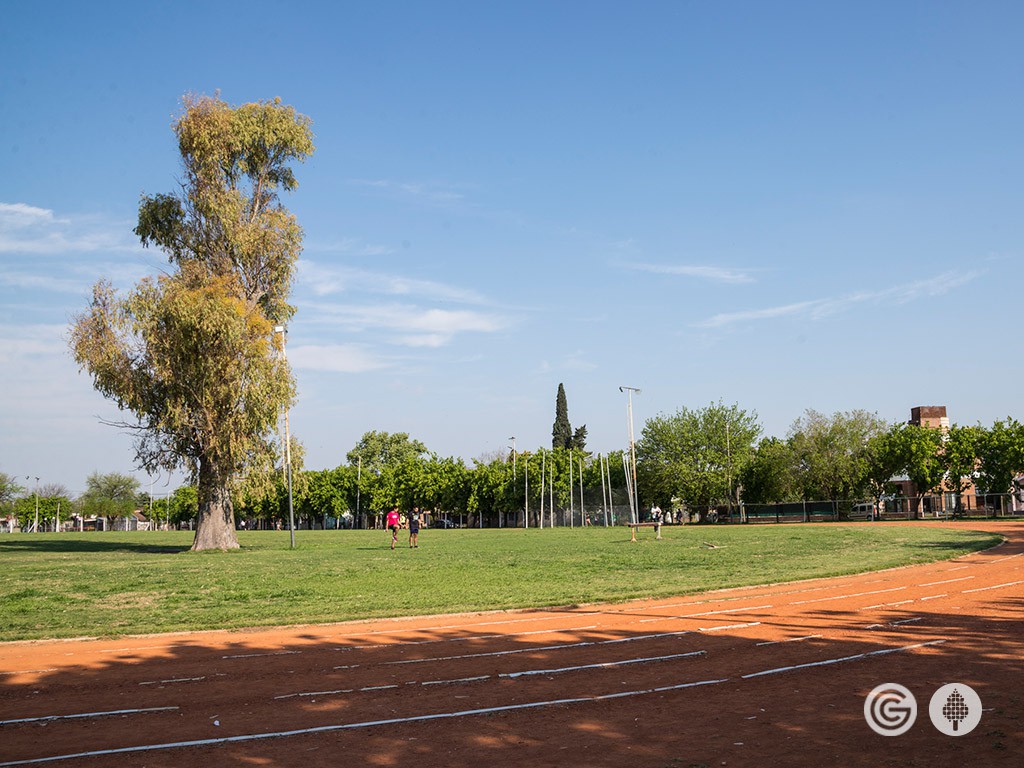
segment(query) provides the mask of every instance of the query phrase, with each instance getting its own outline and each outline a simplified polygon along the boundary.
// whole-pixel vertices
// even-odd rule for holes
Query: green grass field
[[[397,551],[389,550],[389,534],[381,531],[297,531],[297,549],[290,550],[288,532],[238,532],[242,550],[226,553],[192,553],[190,532],[166,532],[0,535],[0,640],[103,636],[172,631],[331,622],[364,618],[587,603],[684,594],[711,589],[846,574],[954,557],[999,543],[995,534],[927,527],[889,527],[866,525],[711,527],[665,527],[663,541],[655,541],[651,529],[642,529],[638,543],[629,543],[629,529],[423,530],[418,549],[410,550],[403,531]]]

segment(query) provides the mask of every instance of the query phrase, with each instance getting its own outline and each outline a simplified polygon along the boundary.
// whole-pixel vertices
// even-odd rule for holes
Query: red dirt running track
[[[997,531],[1008,539],[1001,547],[950,561],[853,576],[720,591],[676,599],[562,609],[440,616],[253,631],[162,635],[95,641],[0,643],[0,765],[131,766],[416,766],[653,766],[1024,766],[1024,524],[1000,521],[959,526]],[[909,732],[892,738],[876,734],[864,721],[865,696],[882,682],[907,686],[917,699],[918,719]],[[946,737],[928,719],[928,700],[941,685],[954,682],[971,685],[981,698],[983,715],[973,733]],[[658,546],[647,538],[635,546]]]

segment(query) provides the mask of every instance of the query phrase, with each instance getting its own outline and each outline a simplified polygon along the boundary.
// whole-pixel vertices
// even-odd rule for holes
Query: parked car
[[[436,518],[432,519],[430,527],[437,528],[451,529],[460,527],[457,524],[446,518]]]

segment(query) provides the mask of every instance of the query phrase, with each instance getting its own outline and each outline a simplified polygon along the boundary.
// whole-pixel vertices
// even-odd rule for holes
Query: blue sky
[[[291,423],[312,468],[334,467],[366,430],[406,431],[439,454],[473,458],[505,448],[514,434],[520,450],[549,445],[557,385],[564,382],[572,425],[587,424],[593,451],[622,449],[628,440],[624,384],[643,389],[633,401],[637,433],[647,417],[722,401],[757,413],[766,433],[781,436],[808,407],[827,413],[863,408],[891,421],[905,420],[914,405],[946,404],[953,422],[989,424],[1018,410],[1022,364],[1016,349],[1022,238],[1024,102],[1024,6],[1013,2],[459,2],[33,3],[5,3],[0,49],[0,471],[82,490],[89,472],[133,472],[131,437],[99,423],[119,416],[78,371],[66,348],[67,325],[102,275],[124,288],[165,266],[160,252],[142,249],[131,234],[140,195],[174,191],[179,167],[171,124],[184,93],[220,94],[232,104],[278,96],[312,119],[318,152],[297,170],[300,188],[284,200],[306,229],[288,348],[300,391]]]

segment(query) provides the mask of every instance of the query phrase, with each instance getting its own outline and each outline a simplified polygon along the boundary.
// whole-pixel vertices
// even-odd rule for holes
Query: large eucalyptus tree
[[[314,150],[310,120],[276,99],[233,107],[217,97],[185,97],[183,112],[174,124],[182,163],[180,191],[142,197],[136,231],[144,246],[155,246],[165,253],[171,266],[166,274],[144,279],[123,297],[104,279],[95,286],[90,308],[75,319],[70,342],[76,361],[93,376],[95,388],[136,419],[121,425],[135,432],[137,460],[145,471],[183,469],[197,486],[199,511],[193,550],[237,548],[231,491],[240,478],[270,468],[279,454],[275,427],[281,408],[294,398],[294,381],[279,349],[284,337],[274,331],[295,312],[288,302],[303,233],[293,215],[279,202],[279,192],[297,188],[290,163],[306,159]]]

